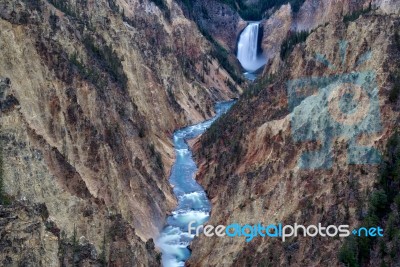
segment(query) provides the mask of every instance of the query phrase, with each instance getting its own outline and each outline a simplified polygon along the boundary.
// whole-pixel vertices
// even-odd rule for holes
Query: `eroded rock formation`
[[[166,214],[175,206],[175,200],[167,179],[174,158],[171,139],[174,129],[212,117],[214,101],[232,98],[241,90],[213,57],[209,56],[210,44],[198,31],[195,23],[185,18],[177,3],[171,2],[159,7],[152,1],[22,1],[0,1],[0,20],[1,134],[3,180],[5,192],[13,201],[24,200],[30,203],[44,203],[53,222],[70,239],[75,230],[78,236],[84,236],[99,252],[104,237],[122,239],[128,246],[126,253],[122,243],[108,253],[107,258],[112,266],[126,266],[130,265],[149,266],[143,257],[133,257],[127,261],[135,247],[142,248],[146,241],[156,237],[164,222]],[[115,228],[111,219],[119,215],[126,229],[132,229],[116,237],[110,234]],[[149,253],[150,262],[155,260],[154,246],[150,246]],[[35,250],[35,245],[25,247],[26,251]],[[43,242],[41,233],[36,242]],[[14,260],[12,264],[18,264],[20,258]]]
[[[271,223],[300,224],[344,224],[357,225],[361,214],[365,214],[367,201],[378,173],[377,164],[351,163],[353,149],[348,139],[355,138],[357,145],[375,148],[383,152],[387,141],[395,130],[399,120],[398,107],[399,100],[389,99],[393,85],[391,74],[399,70],[400,46],[398,39],[399,15],[389,15],[377,10],[362,16],[354,21],[346,22],[339,20],[320,27],[310,34],[305,43],[296,45],[286,61],[274,69],[269,66],[258,84],[248,91],[233,109],[195,144],[200,171],[197,177],[208,193],[213,205],[209,224],[214,225]],[[342,241],[338,239],[299,237],[283,242],[277,239],[257,237],[247,244],[244,237],[201,237],[192,244],[193,254],[189,262],[191,266],[339,266],[338,253]],[[371,98],[366,103],[360,95],[357,101],[362,113],[369,109],[365,105],[378,105],[379,118],[360,126],[355,116],[351,122],[362,129],[376,129],[359,135],[336,135],[338,128],[329,128],[331,118],[339,119],[341,115],[334,109],[326,111],[334,104],[330,98],[320,101],[321,90],[335,82],[328,82],[323,86],[309,84],[310,93],[298,91],[300,100],[294,103],[288,89],[288,82],[300,79],[328,79],[335,76],[357,75],[371,71],[377,76],[365,79],[361,86],[369,86],[376,80],[376,91],[379,101],[374,104]],[[314,169],[305,168],[299,162],[304,153],[321,149],[323,139],[310,139],[301,137],[308,133],[315,136],[333,136],[331,145],[317,160],[332,159],[332,166]],[[380,122],[381,129],[374,128],[375,122]],[[380,254],[373,252],[371,262]],[[297,128],[299,120],[303,126]],[[281,13],[288,7],[282,7]]]

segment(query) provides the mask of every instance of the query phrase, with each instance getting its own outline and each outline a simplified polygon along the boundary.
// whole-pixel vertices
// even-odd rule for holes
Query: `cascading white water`
[[[241,64],[244,69],[249,72],[253,72],[257,70],[266,64],[266,59],[261,55],[259,55],[258,44],[259,22],[253,22],[248,25],[243,31],[240,36],[239,40],[238,45],[237,57]]]
[[[173,190],[178,200],[178,206],[167,219],[167,224],[156,241],[156,245],[162,250],[162,261],[163,267],[180,267],[185,266],[185,262],[189,257],[191,253],[188,247],[190,243],[194,238],[194,234],[188,232],[188,223],[194,221],[196,226],[204,224],[208,219],[211,206],[204,190],[194,179],[197,168],[187,141],[196,137],[203,133],[217,118],[228,111],[235,101],[230,101],[226,102],[221,102],[217,103],[215,108],[216,116],[210,120],[178,130],[174,134],[174,145],[176,153],[176,160],[172,168],[170,177],[170,181],[173,186]]]

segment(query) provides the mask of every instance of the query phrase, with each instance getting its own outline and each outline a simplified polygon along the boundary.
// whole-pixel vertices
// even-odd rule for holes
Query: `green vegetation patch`
[[[285,39],[281,45],[281,49],[280,54],[281,59],[284,60],[288,57],[293,50],[294,48],[297,44],[305,42],[310,33],[309,31],[303,31],[299,32],[296,32],[292,33]]]
[[[371,2],[368,7],[364,9],[357,10],[351,13],[344,16],[343,18],[343,22],[348,23],[356,20],[362,15],[369,13],[371,10],[372,12],[372,7]]]
[[[381,261],[381,266],[391,266],[391,263],[399,262],[400,258],[400,216],[399,212],[400,208],[400,135],[397,131],[389,140],[387,146],[385,159],[380,168],[379,176],[374,190],[370,196],[368,204],[368,212],[362,219],[360,225],[367,228],[378,225],[384,228],[384,237],[378,238],[374,237],[356,236],[351,236],[346,239],[339,252],[339,260],[346,266],[352,267],[367,266],[371,255],[371,251],[375,248],[379,253],[378,257]]]
[[[7,205],[11,204],[11,200],[7,194],[5,192],[4,176],[3,153],[3,149],[1,141],[0,144],[0,205]]]
[[[264,15],[267,10],[280,7],[282,5],[290,3],[292,7],[293,12],[297,13],[302,5],[306,0],[259,0],[255,1],[250,4],[246,4],[247,1],[243,0],[217,0],[220,2],[231,6],[234,10],[238,12],[241,17],[245,20],[252,21],[257,21],[262,19],[265,17]],[[193,2],[190,0],[182,0],[182,2],[187,8],[191,13],[193,9]]]

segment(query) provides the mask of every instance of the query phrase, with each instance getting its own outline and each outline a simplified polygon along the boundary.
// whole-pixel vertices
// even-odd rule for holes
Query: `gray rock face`
[[[59,230],[48,221],[48,214],[46,206],[42,204],[27,205],[26,203],[16,203],[10,206],[0,206],[0,265],[5,266],[59,266],[58,253],[59,246],[58,241]]]

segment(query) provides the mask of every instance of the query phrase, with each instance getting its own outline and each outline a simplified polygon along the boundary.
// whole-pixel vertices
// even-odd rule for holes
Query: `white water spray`
[[[259,54],[258,48],[258,44],[259,22],[253,22],[248,25],[243,31],[240,36],[238,44],[238,48],[237,57],[241,64],[244,69],[249,72],[253,72],[257,70],[266,64],[266,60],[264,56]]]

